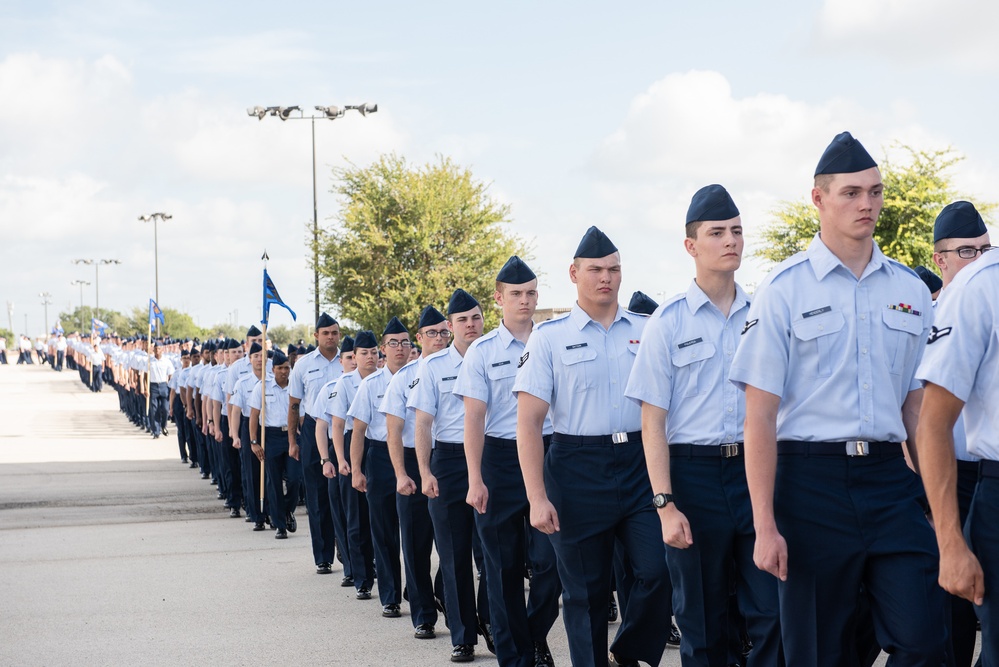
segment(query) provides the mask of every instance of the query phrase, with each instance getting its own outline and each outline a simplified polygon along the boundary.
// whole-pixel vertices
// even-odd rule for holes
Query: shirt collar
[[[820,281],[839,266],[852,273],[829,249],[822,240],[819,234],[816,234],[806,251],[807,258],[816,277]],[[862,278],[884,267],[887,271],[888,261],[879,248],[876,242],[872,242],[873,247],[872,256],[861,277]]]
[[[448,352],[451,362],[455,368],[459,367],[462,363],[463,357],[456,349],[453,343],[447,348]]]
[[[696,280],[692,280],[690,285],[685,295],[685,299],[691,314],[695,314],[700,308],[706,304],[711,303],[709,298],[703,290],[697,285]],[[736,291],[736,295],[730,310],[730,314],[735,313],[750,304],[749,298],[739,284],[735,283]]]
[[[576,302],[570,312],[569,317],[578,330],[582,330],[589,322],[593,322],[602,329],[604,328],[595,322]],[[618,305],[613,324],[624,318],[624,310]]]

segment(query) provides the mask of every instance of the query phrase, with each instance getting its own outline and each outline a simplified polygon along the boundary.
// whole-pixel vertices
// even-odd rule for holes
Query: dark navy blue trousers
[[[343,486],[343,481],[338,473],[333,479],[323,477],[326,483],[329,507],[334,530],[334,535],[343,569],[344,577],[354,577],[352,562],[349,556],[351,547],[348,533]],[[332,450],[332,446],[330,443],[330,457],[336,470],[337,462]],[[320,474],[323,466],[319,465]]]
[[[474,510],[466,502],[468,490],[468,474],[463,444],[437,441],[432,453],[430,465],[431,471],[438,483],[439,496],[428,500],[428,507],[433,527],[444,585],[444,596],[452,645],[477,644],[479,611],[489,619],[487,590],[488,573],[484,572],[476,595],[476,580],[473,570],[473,542],[475,537]]]
[[[899,447],[861,456],[779,453],[776,473],[774,506],[778,528],[788,544],[788,580],[779,583],[780,623],[787,665],[841,666],[857,664],[854,621],[861,587],[868,593],[877,644],[891,655],[891,666],[940,666],[945,659],[947,607],[943,590],[937,585],[938,557],[934,533],[924,515],[920,499],[923,488],[918,478],[906,465]]]
[[[978,482],[965,528],[965,538],[983,568],[985,586],[983,606],[975,608],[981,623],[981,661],[983,666],[988,667],[999,664],[999,569],[999,524],[995,521],[999,513],[999,463],[992,461],[982,461],[980,478]]]
[[[530,526],[530,510],[519,462],[515,440],[498,439],[486,436],[480,472],[489,493],[486,512],[474,517],[483,552],[485,579],[488,587],[491,625],[498,661],[501,666],[534,667],[533,643],[545,641],[558,616],[561,585],[557,570],[555,553],[548,536]],[[525,605],[524,585],[525,577],[525,554],[533,572]]]
[[[367,500],[377,575],[379,598],[382,605],[401,604],[402,579],[400,553],[400,526],[396,500],[396,478],[385,441],[366,439],[363,469],[367,482]]]
[[[182,460],[187,460],[196,461],[197,457],[196,452],[188,447],[187,421],[184,415],[184,410],[182,401],[179,394],[175,394],[172,409],[175,428],[175,432],[178,442],[180,455]]]
[[[340,482],[341,497],[343,501],[347,530],[348,555],[355,587],[358,591],[363,588],[370,591],[374,584],[374,554],[371,536],[371,528],[366,494],[359,492],[352,487],[352,475],[338,475],[336,479]],[[345,452],[349,453],[352,431],[346,431],[344,438]],[[362,461],[362,471],[364,466]]]
[[[232,446],[233,442],[230,432],[229,418],[222,416],[220,425],[223,435],[223,439],[221,444],[224,467],[225,489],[227,501],[226,505],[231,508],[242,508],[243,498],[242,469],[239,451]]]
[[[779,664],[780,648],[779,608],[777,578],[757,568],[754,562],[755,532],[743,457],[698,457],[671,454],[671,477],[676,506],[689,520],[693,544],[684,550],[667,546],[667,559],[673,587],[673,609],[681,634],[681,659],[684,665],[729,665],[732,626],[729,603],[734,562],[738,607],[746,622],[753,648],[746,663],[750,667],[772,667]],[[718,447],[703,447],[704,451],[718,452]]]
[[[159,434],[165,425],[169,408],[169,389],[164,381],[156,383],[150,383],[149,387],[150,393],[150,400],[148,417],[150,426],[154,434]]]
[[[335,550],[335,535],[327,488],[327,479],[323,476],[315,436],[316,420],[305,414],[300,433],[300,458],[305,488],[306,504],[309,520],[312,548],[316,564],[333,562]]]
[[[438,614],[434,598],[434,583],[431,574],[431,557],[434,546],[434,533],[428,507],[428,499],[422,492],[422,483],[415,448],[404,448],[404,461],[407,474],[413,479],[417,490],[413,495],[405,496],[396,493],[396,499],[408,596],[412,622],[415,627],[426,623],[435,624]]]
[[[245,509],[252,522],[256,523],[263,522],[263,512],[261,508],[260,483],[261,464],[253,452],[250,444],[249,425],[249,418],[241,415],[240,420],[240,435],[241,447],[239,451],[242,477],[242,489]]]
[[[950,596],[951,614],[951,631],[952,651],[955,667],[972,667],[977,638],[977,619],[974,603],[956,596]],[[963,526],[967,526],[967,521],[978,480],[980,466],[978,461],[969,461],[957,460],[957,493],[960,519]]]
[[[572,664],[576,667],[606,665],[608,655],[608,616],[615,538],[621,542],[627,552],[635,579],[616,637],[610,648],[617,656],[657,665],[661,660],[670,626],[670,584],[660,521],[652,505],[652,495],[642,443],[636,438],[621,444],[584,445],[561,442],[555,433],[545,459],[544,474],[547,493],[559,516],[560,530],[550,536],[557,558],[563,589],[563,618],[566,627]]]
[[[299,461],[289,456],[289,446],[286,429],[268,427],[266,431],[265,454],[265,488],[268,506],[271,510],[272,525],[279,529],[287,529],[286,516],[292,513],[297,506],[301,481],[301,465]]]

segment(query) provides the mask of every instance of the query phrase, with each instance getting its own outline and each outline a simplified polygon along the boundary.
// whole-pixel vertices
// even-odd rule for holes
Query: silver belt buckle
[[[720,454],[722,458],[729,458],[734,457],[739,455],[740,451],[739,443],[732,443],[728,444],[724,444],[720,446]]]
[[[867,441],[855,440],[857,441],[847,441],[845,445],[846,455],[851,457],[860,456],[868,456],[870,453],[870,443]]]
[[[628,442],[628,436],[627,432],[618,432],[612,434],[611,437],[613,444],[622,444]]]

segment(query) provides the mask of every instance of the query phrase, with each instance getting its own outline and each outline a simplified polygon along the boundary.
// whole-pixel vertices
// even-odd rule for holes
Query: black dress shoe
[[[165,427],[162,431],[162,433],[164,436],[168,436],[169,434],[169,430],[166,428]]]
[[[281,528],[278,528],[275,534],[275,539],[288,539],[288,534],[286,530]]]
[[[372,598],[371,593],[369,589],[362,587],[356,591],[356,600],[368,600]]]
[[[186,464],[189,462],[187,458],[185,457],[184,456],[181,460],[182,464]]]
[[[548,645],[546,641],[542,641],[540,642],[534,642],[534,667],[554,667],[554,661]]]
[[[242,516],[238,507],[233,507],[230,511],[230,515],[229,513],[230,518],[239,518]]]
[[[480,619],[478,623],[478,633],[483,637],[489,652],[495,654],[495,647],[489,624],[485,623]]]
[[[609,623],[613,623],[617,621],[619,616],[618,608],[616,602],[612,596],[609,606],[608,619]]]
[[[160,437],[160,433],[153,433],[153,439],[157,439]]]
[[[548,642],[534,642],[534,667],[555,667],[555,658],[552,657],[552,653],[548,647]]]
[[[323,562],[317,565],[316,572],[317,570],[317,574],[323,575],[327,575],[332,573],[332,568],[330,563]]]
[[[220,491],[218,492],[217,493],[217,499],[225,499],[225,495]]]
[[[197,468],[197,462],[191,462],[188,467],[192,469]]]
[[[263,522],[255,522],[253,529],[254,532],[264,531],[265,529]]]
[[[609,667],[640,667],[639,661],[622,658],[612,653],[610,653],[608,663]]]
[[[216,486],[218,485],[218,480],[214,478],[212,478],[210,483],[211,485]]]
[[[675,647],[679,647],[681,643],[681,636],[679,631],[675,623],[671,623],[671,629],[666,642],[668,646]]]
[[[297,519],[293,513],[288,513],[286,517],[287,530],[292,533],[297,532]]]
[[[436,637],[434,626],[428,623],[418,625],[415,629],[414,637],[418,639],[432,639]]]
[[[205,480],[209,479],[209,475],[206,473],[202,473],[201,475],[201,479]]]
[[[341,581],[340,584],[341,587],[354,587],[354,581],[353,577],[349,576],[344,576]]]
[[[450,659],[453,662],[472,662],[474,659],[474,646],[470,644],[461,644],[453,647]]]
[[[396,618],[401,617],[400,604],[388,604],[383,606],[382,612],[382,616],[388,618]]]
[[[248,515],[247,515],[244,520],[246,522],[252,522],[252,518]]]

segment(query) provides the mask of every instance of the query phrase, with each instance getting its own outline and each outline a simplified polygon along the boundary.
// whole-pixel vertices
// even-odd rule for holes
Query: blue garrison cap
[[[229,338],[226,345],[226,349],[237,349],[241,347],[240,342],[233,338]]]
[[[201,354],[201,351],[195,346],[189,351],[192,356]]]
[[[263,349],[259,342],[254,342],[251,346],[249,352],[250,355],[261,352]]]
[[[923,266],[919,266],[914,269],[917,274],[922,280],[932,294],[940,290],[943,286],[942,279],[930,270]]]
[[[279,349],[273,351],[272,361],[272,365],[276,367],[285,364],[289,362],[287,355]]]
[[[290,356],[290,355],[294,354],[297,355],[298,353],[298,348],[297,346],[293,344],[289,344],[287,348],[286,354]]]
[[[314,351],[318,348],[313,344],[309,344],[306,349],[307,354],[308,353]]]
[[[574,258],[602,258],[617,252],[618,248],[610,240],[604,233],[595,226],[591,226],[586,232],[582,238],[574,254]]]
[[[944,207],[937,217],[934,224],[934,243],[948,238],[976,238],[988,233],[982,217],[973,204],[967,201],[956,201]]]
[[[408,333],[408,329],[403,324],[397,317],[393,316],[384,329],[382,335],[396,334],[401,333]],[[355,347],[356,345],[356,339],[355,341]]]
[[[345,336],[342,340],[340,350],[341,354],[351,352],[353,352],[355,340],[350,336]]]
[[[377,347],[377,341],[375,336],[371,330],[364,330],[357,333],[354,342],[354,349],[363,348],[373,348]]]
[[[203,347],[204,350],[214,352],[217,348],[215,341],[207,341]]]
[[[181,350],[180,355],[181,357],[190,355],[190,352],[187,350]]]
[[[305,346],[301,345],[297,347],[297,353],[299,356],[303,356],[307,354],[309,352]]]
[[[444,315],[432,305],[427,305],[421,312],[417,328],[421,329],[425,327],[435,325],[445,321]]]
[[[479,302],[470,294],[464,290],[458,287],[453,293],[449,300],[448,307],[448,315],[466,312],[480,306]]]
[[[716,184],[712,184],[699,189],[693,196],[686,217],[686,224],[704,221],[723,221],[738,217],[740,213],[732,198],[723,186]]]
[[[515,255],[509,258],[496,276],[496,281],[514,285],[526,283],[536,279],[536,275],[522,259]]]
[[[851,173],[860,172],[878,165],[860,142],[853,137],[849,132],[843,132],[836,136],[825,150],[818,163],[814,176],[826,174]]]
[[[317,321],[316,326],[317,330],[322,328],[329,327],[333,326],[338,324],[337,321],[325,312],[323,312]]]
[[[657,302],[641,291],[637,291],[633,293],[628,306],[628,310],[637,313],[650,315],[660,306]]]
[[[249,339],[249,337],[257,337],[262,335],[262,331],[255,326],[256,325],[252,325],[247,331],[246,335]]]

